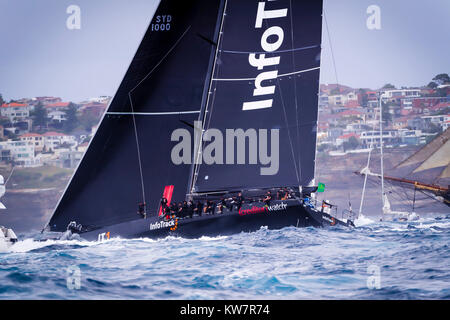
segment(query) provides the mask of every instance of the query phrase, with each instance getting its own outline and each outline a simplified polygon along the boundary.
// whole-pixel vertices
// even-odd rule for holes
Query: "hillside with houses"
[[[384,132],[382,137],[385,147],[385,159],[388,167],[399,162],[444,130],[450,125],[450,80],[448,74],[437,75],[427,86],[415,88],[397,88],[389,84],[379,89],[357,88],[334,84],[320,85],[316,177],[327,185],[326,196],[331,199],[341,208],[346,208],[350,198],[355,202],[359,199],[362,183],[361,178],[352,173],[366,164],[370,144],[373,140],[374,147],[379,146],[379,95],[383,93],[386,98],[383,107]],[[6,178],[7,190],[4,201],[9,213],[2,218],[17,230],[33,230],[45,224],[87,147],[111,98],[103,96],[80,102],[63,101],[60,97],[37,97],[6,101],[0,96],[0,173]],[[379,187],[368,188],[367,205],[378,210],[379,202]]]
[[[382,109],[383,125],[383,145],[388,148],[398,148],[424,145],[438,134],[446,130],[450,125],[450,77],[446,74],[439,74],[426,86],[415,88],[398,88],[388,83],[382,88],[375,90],[364,88],[352,88],[342,85],[333,84],[320,86],[317,148],[319,156],[333,156],[368,151],[372,143],[374,147],[379,147],[380,142],[379,123],[380,115],[379,96],[383,95]]]
[[[377,148],[380,142],[379,129],[379,97],[381,93],[385,98],[382,106],[384,131],[382,139],[386,148],[399,148],[423,145],[450,126],[450,79],[448,74],[439,74],[426,86],[415,88],[397,88],[390,84],[376,90],[364,88],[352,88],[344,85],[330,84],[320,86],[317,149],[319,156],[329,155],[333,156],[367,151],[372,143]],[[110,97],[102,96],[77,103],[65,101],[58,97],[43,97],[27,98],[5,102],[0,96],[0,166],[29,167],[53,166],[61,168],[74,169],[82,157],[109,102]]]
[[[383,115],[383,143],[386,148],[398,148],[419,146],[425,144],[438,134],[450,127],[450,79],[448,74],[439,74],[427,86],[413,88],[398,88],[388,83],[381,89],[352,88],[344,85],[324,84],[320,85],[317,147],[318,157],[343,155],[350,153],[368,152],[371,144],[378,148],[380,142],[379,129],[379,97],[382,93],[385,98],[382,105]],[[7,101],[0,96],[0,171],[3,175],[13,168],[35,168],[50,166],[72,170],[76,167],[83,155],[110,100],[109,96],[102,96],[79,102],[64,101],[58,97],[38,97]]]
[[[84,153],[100,119],[106,109],[110,97],[100,97],[77,103],[65,101],[58,97],[35,97],[5,102],[0,100],[0,166],[10,166],[22,168],[49,166],[71,169],[75,168]]]

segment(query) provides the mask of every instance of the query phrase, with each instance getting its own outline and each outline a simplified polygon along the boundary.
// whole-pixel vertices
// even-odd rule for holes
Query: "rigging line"
[[[273,54],[279,53],[283,53],[299,51],[315,48],[319,47],[319,45],[312,45],[314,46],[309,46],[297,48],[282,50],[271,52]],[[267,54],[267,52],[263,51],[259,52],[251,51],[246,51],[226,50],[220,50],[221,52],[235,54]]]
[[[445,205],[445,202],[442,202],[437,199],[433,196],[427,193],[426,191],[418,189],[417,191],[423,194],[423,196],[424,194],[426,198],[422,199],[425,200],[428,198],[438,202],[439,203],[444,203]]]
[[[213,77],[217,66],[217,73],[220,68],[220,64],[216,66],[216,61],[219,54],[219,46],[223,43],[221,42],[222,34],[222,28],[225,17],[226,3],[225,3],[222,17],[221,26],[219,30],[219,34],[218,43],[216,50],[209,88],[208,89],[208,94],[207,101],[205,107],[204,117],[202,123],[202,128],[200,134],[200,141],[198,145],[199,149],[196,154],[197,158],[196,159],[196,163],[200,163],[202,156],[203,150],[203,146],[205,143],[203,136],[205,128],[209,128],[212,116],[212,113],[214,109],[214,105],[216,93],[216,87],[212,90],[213,81]],[[193,189],[197,183],[200,166],[198,164],[194,173],[194,181],[192,185],[191,193],[193,193]],[[211,110],[208,110],[208,107],[211,103]]]
[[[296,117],[297,141],[297,146],[300,146],[300,135],[299,124],[298,101],[297,88],[296,79],[295,78],[293,79],[294,85],[294,97],[295,99]],[[294,41],[293,28],[294,30],[293,21],[292,0],[290,0],[290,11],[291,33],[291,46],[294,48]],[[302,177],[301,156],[299,151],[298,158],[298,163],[300,182]],[[295,69],[295,60],[294,49],[293,50],[292,48],[292,57],[293,69]]]
[[[4,184],[5,188],[7,184],[10,179],[11,178],[14,171],[16,167],[14,166],[13,166],[11,171],[9,175]]]
[[[223,27],[225,19],[227,6],[227,0],[225,1],[223,8],[219,31],[218,36],[216,50],[214,59],[213,64],[213,68],[211,74],[211,79],[208,88],[207,96],[207,100],[205,106],[205,110],[203,115],[202,124],[202,132],[200,132],[200,140],[198,144],[199,150],[193,152],[197,152],[196,154],[196,158],[194,162],[195,167],[192,182],[190,193],[193,194],[195,186],[197,182],[199,170],[199,163],[201,159],[202,155],[202,149],[204,141],[203,140],[203,133],[205,126],[206,117],[208,116],[208,107],[210,99],[211,94],[211,90],[213,83],[213,77],[215,72],[217,59],[219,52],[219,48],[222,44],[221,40],[223,36]],[[208,128],[209,127],[211,116],[210,114],[209,116]],[[213,100],[214,101],[215,94],[214,93]],[[217,65],[217,68],[219,68],[219,65]]]
[[[58,209],[61,202],[64,197],[63,197],[66,193],[72,183],[73,179],[74,180],[79,168],[90,148],[95,137],[95,134],[94,136],[89,143],[88,147],[88,151],[86,151],[82,158],[79,162],[64,190],[63,195],[58,201],[52,215],[49,219],[45,226],[41,231],[41,233],[43,233],[50,223],[55,214],[57,209]],[[106,117],[107,113],[105,112],[102,116],[102,117],[99,123],[99,128],[103,121],[105,117]],[[175,45],[176,46],[177,44],[185,34],[190,28],[191,26],[188,27],[188,28]],[[111,108],[112,101],[111,101],[108,106],[107,111]],[[144,80],[144,78],[136,87],[131,90],[133,90]],[[163,61],[161,60],[158,64],[157,66]],[[154,69],[149,73],[153,72],[153,71],[156,67]],[[133,120],[135,121],[134,117],[133,115]],[[171,47],[170,51],[173,49]],[[169,52],[165,55],[167,56]],[[165,58],[164,56],[163,59]]]
[[[146,203],[145,198],[145,189],[143,176],[143,172],[141,160],[140,147],[137,130],[136,120],[135,117],[133,103],[131,97],[131,90],[128,94],[132,111],[132,116],[134,129],[135,137],[136,142],[138,159],[140,174],[142,193],[143,203],[145,204]],[[144,210],[146,210],[146,206],[144,206]]]
[[[329,45],[330,45],[330,49],[332,57],[333,65],[335,73],[337,87],[338,89],[339,94],[340,92],[339,83],[337,69],[335,60],[334,53],[331,40],[327,19],[325,14],[325,10],[324,9],[323,14],[324,18],[327,32]]]
[[[289,76],[299,74],[308,72],[320,69],[320,67],[316,67],[312,68],[301,70],[283,74],[277,75],[277,79],[281,77]],[[255,78],[221,78],[223,79],[218,78],[214,78],[213,81],[252,81],[256,80],[256,76]]]
[[[294,164],[296,176],[298,184],[299,186],[300,184],[300,180],[296,161],[295,156],[291,134],[289,128],[289,126],[287,114],[281,87],[279,78],[277,77],[276,79],[278,84],[279,92],[280,97],[283,109],[284,118],[287,129],[288,137],[289,140],[292,157],[293,162]],[[266,28],[270,28],[269,27],[268,23],[266,18],[265,25],[266,23]],[[273,44],[269,44],[272,46],[273,48]]]
[[[136,86],[131,89],[128,93],[132,114],[133,123],[136,143],[138,159],[140,175],[143,203],[146,203],[145,198],[145,188],[143,176],[142,162],[141,159],[140,146],[135,116],[134,108],[131,95],[134,90],[147,79],[150,75],[165,59],[173,50],[190,29],[192,27],[188,25],[188,27],[180,37],[174,44],[165,54],[161,59],[152,69]]]
[[[192,26],[188,26],[187,28],[180,37],[174,44],[166,53],[161,59],[152,69],[138,84],[129,91],[129,93],[133,92],[142,82],[146,80],[151,73],[160,65],[173,50],[179,43],[184,37],[190,29],[191,27]]]

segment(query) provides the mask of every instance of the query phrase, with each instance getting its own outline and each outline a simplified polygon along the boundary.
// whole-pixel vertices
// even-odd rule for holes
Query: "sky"
[[[5,99],[41,96],[58,96],[66,100],[77,102],[101,95],[113,95],[120,83],[158,4],[156,0],[0,0],[0,92]],[[350,86],[376,89],[389,82],[397,86],[420,86],[428,83],[438,73],[450,73],[450,0],[324,0],[325,18],[323,22],[321,83],[337,83]],[[81,29],[72,30],[67,29],[66,21],[70,15],[66,11],[71,4],[81,8]],[[369,15],[366,10],[371,4],[380,7],[381,29],[369,30],[366,24]],[[331,53],[333,48],[335,65]]]

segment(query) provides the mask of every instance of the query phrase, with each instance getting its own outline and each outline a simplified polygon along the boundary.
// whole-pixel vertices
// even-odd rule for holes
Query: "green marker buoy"
[[[317,192],[324,192],[325,188],[325,184],[323,183],[319,183],[318,186]]]

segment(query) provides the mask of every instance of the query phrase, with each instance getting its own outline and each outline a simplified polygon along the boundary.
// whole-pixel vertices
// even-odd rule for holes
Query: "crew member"
[[[199,200],[197,200],[197,202],[194,208],[194,214],[197,214],[198,216],[202,216],[203,209],[203,205],[201,201]]]
[[[168,200],[164,197],[162,197],[160,203],[162,212],[164,213],[166,208],[168,204]]]
[[[283,196],[284,192],[283,194],[283,189],[279,189],[277,192],[277,200],[282,200]]]
[[[322,205],[321,212],[330,213],[332,208],[335,206],[333,205],[327,200],[323,200],[322,203]]]
[[[265,205],[269,206],[272,199],[272,196],[270,191],[269,190],[266,194],[265,199],[264,197],[263,201],[265,204]]]
[[[229,198],[225,199],[229,201],[227,202],[226,203],[226,208],[227,208],[229,212],[231,212],[233,207],[233,202],[234,202],[232,198]]]
[[[218,212],[219,214],[223,213],[223,211],[226,206],[226,202],[225,198],[222,197],[218,204]]]
[[[178,203],[177,214],[176,213],[177,217],[182,218],[184,213],[183,210],[183,203],[181,202]]]
[[[183,219],[187,217],[188,213],[188,206],[187,201],[183,201],[182,207],[180,208],[182,208],[181,212],[182,216]]]
[[[189,200],[188,204],[187,205],[187,212],[190,218],[194,217],[193,216],[194,210],[194,204],[192,200]]]
[[[289,192],[287,188],[284,188],[283,190],[283,194],[284,194],[281,200],[286,200],[290,198],[290,196]]]
[[[204,211],[205,214],[214,214],[214,203],[212,201],[208,200],[207,200],[205,204]]]
[[[243,197],[241,192],[239,192],[235,202],[237,207],[237,209],[238,213],[240,209],[245,200],[244,197]]]
[[[167,205],[165,208],[163,217],[165,218],[165,219],[169,217],[171,212],[171,206]]]
[[[136,212],[140,215],[145,219],[146,217],[146,213],[145,206],[146,206],[145,202],[142,202],[138,204],[138,212]]]
[[[178,207],[175,201],[171,204],[170,209],[170,215],[169,217],[173,215],[176,215],[178,211]]]

